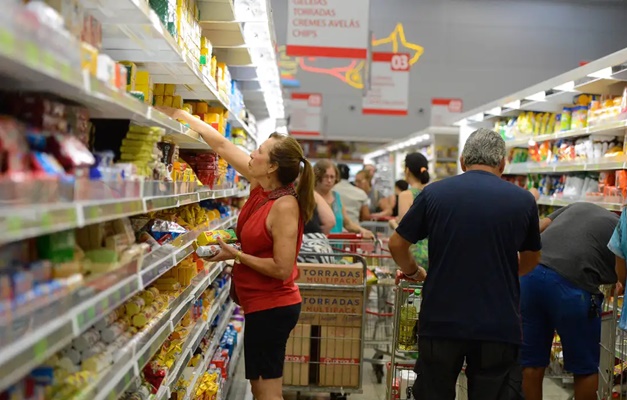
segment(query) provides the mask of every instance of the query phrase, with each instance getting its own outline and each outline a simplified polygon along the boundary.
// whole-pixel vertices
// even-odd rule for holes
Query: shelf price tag
[[[0,27],[0,52],[10,55],[14,55],[16,50],[16,40],[14,35],[10,32]]]
[[[56,66],[56,61],[55,59],[50,52],[46,51],[42,51],[42,62],[43,66],[56,75],[57,75],[59,71],[58,70]]]
[[[52,215],[49,212],[45,212],[41,214],[41,225],[43,228],[48,229],[52,228],[53,224],[53,219]]]
[[[85,208],[85,215],[86,215],[88,219],[92,220],[93,219],[98,219],[101,215],[100,209],[99,206],[90,206]]]
[[[101,299],[100,306],[103,313],[107,311],[109,307],[110,304],[109,299],[110,298],[106,297],[102,300]]]
[[[124,288],[119,291],[114,292],[112,296],[113,296],[114,302],[116,304],[118,304],[121,300],[122,296],[121,295],[121,290],[124,290]]]
[[[18,216],[8,216],[6,220],[6,227],[7,231],[13,234],[19,233],[22,229],[22,218]]]
[[[36,359],[38,363],[45,361],[48,348],[47,338],[44,337],[34,345],[33,350],[35,361]]]
[[[39,60],[40,52],[38,47],[34,43],[27,41],[24,45],[23,49],[25,53],[25,61],[34,67],[39,67]]]

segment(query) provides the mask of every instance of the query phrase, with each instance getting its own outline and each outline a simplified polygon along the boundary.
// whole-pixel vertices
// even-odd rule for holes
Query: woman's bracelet
[[[420,268],[419,268],[412,274],[407,274],[403,273],[404,276],[412,280],[417,280],[420,276]]]

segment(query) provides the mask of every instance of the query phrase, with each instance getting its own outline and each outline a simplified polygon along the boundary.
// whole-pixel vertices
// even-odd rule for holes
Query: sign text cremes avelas
[[[288,25],[286,49],[286,55],[294,57],[324,57],[366,59],[369,36],[369,6],[370,0],[288,0]]]

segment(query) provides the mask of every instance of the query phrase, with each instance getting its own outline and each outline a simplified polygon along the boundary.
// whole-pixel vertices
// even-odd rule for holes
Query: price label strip
[[[146,271],[142,273],[142,283],[144,288],[151,284],[155,280],[170,269],[174,267],[175,263],[171,255],[170,255],[157,265]]]
[[[164,197],[153,198],[146,200],[146,211],[155,211],[169,208],[173,208],[178,206],[178,196],[168,196]]]

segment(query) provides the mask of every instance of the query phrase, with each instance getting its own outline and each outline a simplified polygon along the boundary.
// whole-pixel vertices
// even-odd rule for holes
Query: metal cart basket
[[[623,400],[627,399],[627,332],[621,329],[618,325],[623,298],[615,295],[615,285],[607,285],[600,288],[606,298],[602,306],[601,323],[600,359],[599,366],[599,385],[597,393],[597,398],[601,400],[619,399]]]
[[[383,248],[380,240],[363,239],[360,235],[350,234],[329,235],[331,245],[334,249],[343,252],[360,254],[366,262],[368,269],[367,274],[366,307],[364,347],[366,348],[366,355],[364,361],[372,364],[378,383],[383,383],[385,366],[391,361],[394,318],[394,285],[397,267],[388,251]]]
[[[419,353],[417,329],[421,299],[422,284],[402,281],[395,288],[393,351],[391,361],[388,366],[389,371],[387,383],[388,389],[388,400],[415,400],[412,389],[416,378],[413,368]],[[457,400],[468,400],[467,380],[463,369],[459,376],[457,384]]]
[[[333,399],[344,399],[350,393],[361,393],[362,382],[366,287],[365,283],[366,269],[366,262],[363,257],[355,254],[336,253],[330,254],[300,254],[308,258],[318,256],[334,260],[337,264],[299,264],[300,275],[297,281],[303,301],[300,318],[287,343],[284,370],[284,392],[296,392],[297,396],[303,393],[330,393]]]

